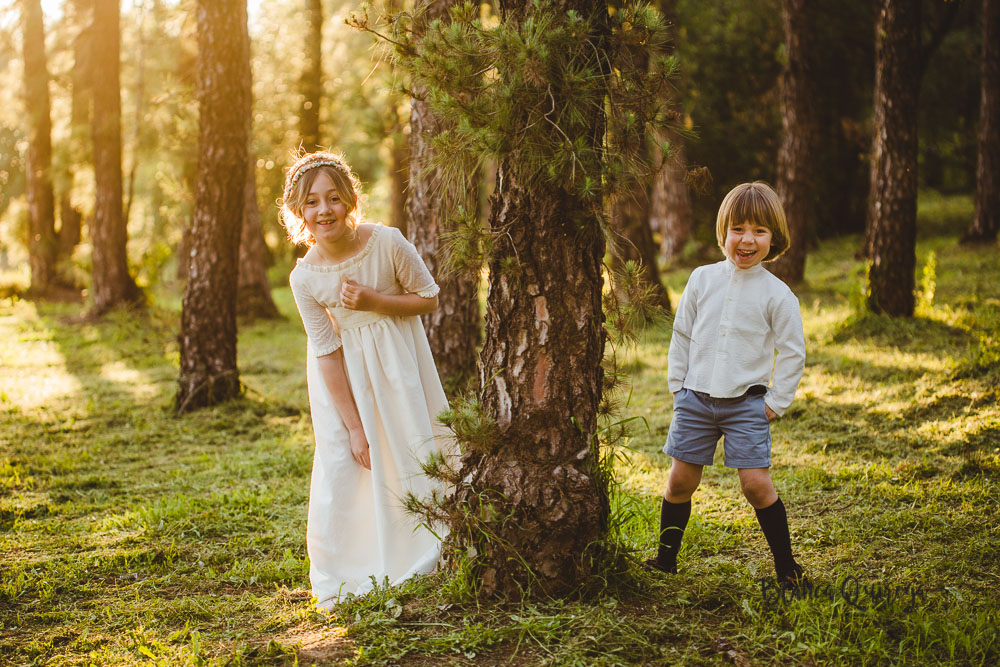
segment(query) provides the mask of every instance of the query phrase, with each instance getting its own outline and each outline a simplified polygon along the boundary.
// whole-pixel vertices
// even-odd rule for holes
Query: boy
[[[674,396],[674,416],[663,451],[674,458],[661,507],[660,540],[656,558],[646,561],[646,566],[667,573],[676,573],[676,558],[691,509],[691,496],[700,483],[703,466],[712,464],[718,438],[724,436],[725,466],[738,469],[742,492],[752,505],[773,555],[779,585],[790,587],[801,581],[803,571],[792,556],[786,511],[773,486],[769,475],[771,444],[769,423],[784,413],[792,401],[804,368],[805,346],[798,300],[788,287],[760,264],[778,258],[790,245],[785,214],[776,193],[762,181],[738,185],[724,198],[717,216],[717,240],[727,259],[693,270],[678,306],[668,357],[668,385]]]

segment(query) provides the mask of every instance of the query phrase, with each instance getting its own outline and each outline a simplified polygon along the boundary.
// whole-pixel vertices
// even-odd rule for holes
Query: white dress
[[[343,308],[338,301],[342,280],[349,279],[385,294],[415,293],[430,298],[440,290],[414,247],[394,228],[377,225],[363,249],[355,256],[337,265],[317,266],[299,260],[289,280],[308,337],[307,380],[316,445],[309,500],[307,536],[311,586],[320,607],[328,607],[348,593],[363,594],[372,588],[372,576],[380,585],[386,577],[392,585],[434,569],[440,554],[440,539],[416,518],[405,512],[400,501],[409,493],[426,498],[435,486],[421,471],[420,464],[436,451],[444,451],[448,435],[435,417],[448,406],[420,318],[391,316]],[[347,374],[370,449],[371,471],[362,468],[351,456],[348,434],[320,373],[317,357],[333,352],[343,346]]]

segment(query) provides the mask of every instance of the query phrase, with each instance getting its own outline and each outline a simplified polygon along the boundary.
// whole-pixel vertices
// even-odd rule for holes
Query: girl
[[[341,156],[326,151],[302,155],[287,171],[281,216],[291,242],[311,246],[290,274],[290,285],[308,337],[307,378],[316,447],[311,483],[307,535],[311,585],[319,606],[328,608],[346,593],[363,594],[385,578],[395,584],[436,567],[441,540],[402,509],[402,500],[409,493],[425,499],[433,486],[419,465],[433,454],[444,431],[434,417],[448,406],[419,316],[436,308],[439,288],[412,244],[397,229],[361,221],[358,180]]]

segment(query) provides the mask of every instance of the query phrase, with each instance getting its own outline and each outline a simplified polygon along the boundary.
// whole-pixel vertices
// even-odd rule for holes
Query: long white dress
[[[426,498],[434,486],[419,467],[433,452],[446,450],[447,433],[435,418],[447,405],[420,317],[399,317],[342,308],[339,298],[342,281],[348,279],[386,294],[415,293],[428,298],[438,294],[439,288],[412,244],[395,228],[378,225],[359,254],[337,265],[317,266],[299,260],[289,279],[308,338],[307,380],[316,445],[309,500],[307,536],[311,586],[320,607],[328,607],[348,593],[363,594],[372,588],[372,580],[397,584],[415,575],[433,571],[440,554],[440,538],[403,510],[401,501],[408,492]],[[343,345],[346,371],[370,448],[371,472],[358,465],[351,455],[348,435],[319,370],[317,358],[334,351]]]

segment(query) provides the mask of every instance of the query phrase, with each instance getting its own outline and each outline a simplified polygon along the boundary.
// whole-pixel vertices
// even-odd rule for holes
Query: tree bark
[[[678,256],[683,250],[691,234],[692,224],[692,208],[689,190],[685,182],[687,159],[682,136],[674,132],[667,132],[664,137],[676,149],[673,157],[666,165],[661,165],[653,182],[649,209],[650,227],[661,234],[660,252],[665,259],[670,260]],[[660,10],[669,25],[673,43],[671,54],[676,49],[678,17],[674,0],[660,0],[659,5]],[[678,103],[673,110],[679,114],[683,111]]]
[[[920,6],[907,0],[883,0],[876,30],[876,68],[873,157],[868,218],[869,236],[871,240],[868,305],[871,310],[895,316],[912,316],[914,308],[914,281],[916,225],[917,165],[917,105],[920,77]]]
[[[198,41],[199,156],[195,209],[188,238],[190,258],[181,321],[179,387],[176,402],[177,412],[184,412],[218,403],[236,397],[240,390],[236,358],[236,307],[238,272],[236,266],[243,216],[234,216],[233,211],[244,211],[244,193],[248,171],[248,147],[251,106],[246,0],[198,0],[196,8]]]
[[[274,319],[282,317],[273,301],[267,273],[268,254],[264,238],[257,198],[255,167],[253,160],[247,159],[248,165],[244,196],[243,221],[239,247],[237,314],[244,320]]]
[[[440,237],[446,226],[439,174],[430,168],[432,161],[431,137],[441,131],[440,122],[433,114],[425,97],[426,90],[419,89],[411,100],[409,146],[409,170],[408,197],[405,204],[406,232],[441,287],[438,309],[422,317],[441,381],[450,396],[467,386],[477,373],[476,352],[482,338],[479,319],[479,292],[480,276],[461,274],[444,277],[439,253],[441,248]],[[444,18],[454,0],[432,0],[418,16],[414,30],[419,32],[431,21]],[[478,193],[469,188],[460,204],[468,214],[478,210]]]
[[[820,128],[816,104],[814,56],[810,50],[815,43],[815,4],[805,0],[782,0],[782,13],[787,59],[781,82],[783,134],[778,157],[777,192],[783,203],[789,229],[790,243],[788,250],[776,260],[767,264],[770,271],[789,285],[800,283],[804,277],[809,228],[816,218],[816,176],[813,165],[820,146]]]
[[[995,243],[1000,229],[1000,0],[983,0],[983,35],[981,65],[981,93],[978,144],[977,187],[974,218],[972,224],[962,239],[963,243]]]
[[[484,595],[503,594],[518,597],[528,590],[553,596],[573,589],[590,570],[594,547],[606,533],[609,509],[605,483],[599,469],[595,435],[603,375],[602,260],[606,246],[595,211],[576,194],[557,186],[519,180],[518,162],[531,146],[517,147],[500,160],[496,188],[491,200],[490,228],[505,231],[497,236],[490,262],[490,283],[486,319],[486,339],[481,356],[482,407],[497,426],[498,438],[489,448],[473,447],[463,456],[455,500],[487,525],[476,531],[458,520],[450,537],[467,554],[474,553]],[[602,1],[584,0],[536,4],[531,0],[503,0],[500,5],[502,18],[523,23],[541,13],[574,11],[594,19],[596,28],[591,35],[599,56],[605,48],[607,6]],[[602,105],[586,106],[589,146],[600,147],[606,125]],[[528,111],[511,120],[512,137],[527,125]],[[553,94],[554,104],[561,104],[561,96]]]
[[[49,86],[43,19],[40,0],[21,0],[22,13],[25,99],[29,126],[26,174],[29,226],[29,239],[28,246],[31,292],[45,294],[56,280],[55,268],[58,246],[55,230],[55,209],[51,170],[52,153]]]
[[[120,13],[118,0],[95,0],[90,72],[95,76],[93,88],[93,111],[91,127],[96,195],[95,211],[91,226],[94,315],[100,315],[117,306],[141,302],[144,297],[128,271],[126,244],[127,234],[122,208],[122,185],[120,103]]]
[[[391,132],[390,197],[390,218],[392,226],[399,228],[404,235],[408,236],[408,218],[406,212],[407,188],[409,181],[410,159],[410,148],[408,139],[403,130],[403,124],[400,120]]]
[[[304,44],[305,64],[300,81],[301,106],[299,113],[299,132],[303,149],[312,152],[320,149],[320,110],[322,91],[322,48],[323,16],[322,0],[305,0],[306,39]]]

